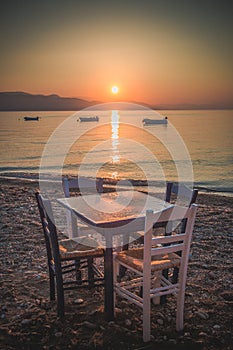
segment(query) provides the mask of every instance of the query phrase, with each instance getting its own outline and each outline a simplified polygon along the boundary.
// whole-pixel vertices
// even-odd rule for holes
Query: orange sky
[[[92,1],[82,4],[77,1],[25,1],[19,2],[14,0],[1,5],[0,17],[1,34],[0,83],[0,91],[21,91],[46,94],[56,93],[62,96],[76,97],[107,102],[111,100],[128,100],[153,104],[206,103],[229,104],[233,102],[233,53],[231,33],[233,32],[232,15],[232,2],[224,1],[215,4],[211,1],[205,1],[201,4],[184,4],[184,2],[146,1],[119,1],[114,3],[105,1]],[[119,86],[119,94],[114,97],[110,90],[113,85]]]

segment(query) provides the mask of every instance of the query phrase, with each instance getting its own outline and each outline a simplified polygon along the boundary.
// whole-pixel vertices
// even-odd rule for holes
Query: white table
[[[115,192],[81,196],[58,199],[57,201],[63,206],[68,209],[82,221],[93,228],[105,238],[105,264],[104,268],[105,284],[105,311],[107,320],[109,321],[114,319],[113,291],[113,235],[128,235],[134,232],[144,230],[145,218],[146,210],[150,209],[159,212],[172,205],[160,199],[142,192],[132,191],[122,191],[120,192]]]

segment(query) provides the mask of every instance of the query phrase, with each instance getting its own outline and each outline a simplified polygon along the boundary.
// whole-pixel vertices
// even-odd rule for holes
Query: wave
[[[32,182],[39,182],[39,172],[14,171],[13,169],[6,171],[0,171],[0,178],[5,179],[15,179]],[[164,188],[164,181],[154,180],[148,181],[146,180],[127,179],[121,180],[120,185],[125,188],[129,187],[129,183],[136,188],[142,190],[146,190],[147,187],[156,189],[160,189]],[[194,183],[194,188],[198,189],[200,192],[233,196],[233,188],[225,187],[217,188],[213,186],[213,183],[206,184],[204,185],[200,183]],[[40,179],[40,181],[55,182],[60,182],[61,180],[60,176],[55,173],[43,173]],[[118,182],[118,180],[110,178],[104,177],[104,184],[111,186],[115,186]],[[71,174],[64,174],[72,179],[76,175]],[[186,185],[192,185],[192,184],[186,183]]]

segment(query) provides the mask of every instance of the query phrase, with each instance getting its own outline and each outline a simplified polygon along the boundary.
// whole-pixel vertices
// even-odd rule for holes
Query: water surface
[[[93,176],[93,167],[99,167],[98,175],[109,178],[142,180],[146,179],[159,181],[164,175],[167,181],[177,181],[177,176],[175,164],[166,146],[160,142],[158,138],[152,137],[146,130],[152,131],[156,127],[156,132],[166,138],[170,126],[158,125],[143,128],[142,119],[150,116],[151,111],[129,111],[125,113],[121,111],[82,112],[82,113],[83,115],[100,115],[100,123],[92,123],[91,130],[87,131],[80,139],[79,135],[80,130],[90,129],[90,124],[78,122],[76,116],[64,134],[63,141],[59,140],[55,146],[53,156],[49,161],[47,172],[51,174],[56,174],[59,158],[66,148],[67,138],[77,136],[77,142],[73,143],[65,157],[65,162],[63,168],[63,174],[69,174],[76,175],[86,155],[91,154],[83,170],[86,176]],[[219,191],[233,191],[232,159],[233,140],[232,136],[233,118],[233,110],[187,110],[185,111],[160,111],[161,116],[167,116],[169,121],[176,129],[183,139],[192,161],[195,185]],[[38,174],[42,153],[45,146],[54,130],[64,121],[76,112],[59,112],[0,112],[0,172]],[[145,151],[136,149],[123,140],[131,140],[144,147]],[[26,115],[41,117],[39,121],[25,122],[22,117]],[[152,152],[156,157],[157,163],[152,162],[145,150]],[[133,117],[138,127],[127,125]],[[167,142],[174,142],[168,138]],[[147,174],[142,170],[147,169]],[[182,160],[176,159],[177,163]]]

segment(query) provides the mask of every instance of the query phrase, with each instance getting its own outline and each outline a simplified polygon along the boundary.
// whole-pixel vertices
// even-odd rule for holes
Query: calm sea
[[[201,187],[222,192],[233,192],[233,152],[233,139],[232,135],[233,125],[233,110],[211,110],[159,111],[162,117],[167,116],[169,121],[168,125],[143,126],[142,119],[150,117],[151,111],[129,111],[125,113],[119,110],[99,112],[82,112],[82,115],[87,116],[99,115],[100,122],[85,123],[77,121],[78,115],[71,117],[75,112],[0,112],[0,172],[13,176],[19,176],[25,174],[32,177],[38,174],[40,163],[44,148],[53,132],[59,127],[60,133],[56,142],[52,141],[52,152],[43,156],[46,160],[43,171],[55,175],[62,162],[63,174],[77,175],[82,164],[82,175],[93,176],[93,172],[97,167],[99,175],[107,178],[144,180],[148,179],[157,181],[165,179],[169,181],[178,179],[176,164],[181,164],[183,160],[177,148],[177,143],[170,136],[170,131],[172,126],[176,129],[179,140],[183,140],[191,159],[195,186]],[[39,121],[24,121],[24,115],[36,116],[40,117]],[[70,122],[66,123],[68,117]]]

